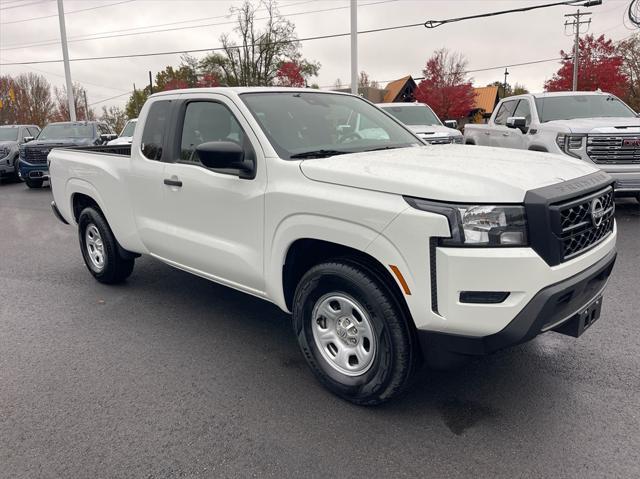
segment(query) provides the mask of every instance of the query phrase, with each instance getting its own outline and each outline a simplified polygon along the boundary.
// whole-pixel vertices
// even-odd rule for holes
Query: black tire
[[[19,182],[23,180],[22,179],[19,172],[19,158],[16,157],[15,161],[14,162],[14,177],[15,181]]]
[[[28,187],[33,189],[37,189],[42,188],[43,182],[43,180],[39,179],[34,179],[26,178],[25,181]]]
[[[104,284],[115,284],[120,283],[127,279],[132,273],[135,263],[135,259],[124,258],[120,255],[117,241],[114,236],[107,222],[99,211],[91,207],[87,207],[81,212],[78,222],[78,227],[79,239],[81,250],[85,264],[95,279]],[[91,258],[87,244],[87,229],[96,227],[102,246],[102,267],[98,266]]]
[[[294,330],[303,353],[314,374],[325,387],[342,398],[359,405],[376,405],[388,401],[405,391],[412,378],[418,362],[419,350],[405,313],[386,284],[365,267],[348,261],[338,260],[318,265],[310,269],[302,278],[295,292],[293,310],[293,322]],[[376,339],[373,358],[370,362],[367,370],[358,375],[347,375],[337,370],[326,357],[326,351],[322,352],[314,337],[314,312],[324,299],[333,294],[343,295],[353,299],[362,308],[370,323]]]

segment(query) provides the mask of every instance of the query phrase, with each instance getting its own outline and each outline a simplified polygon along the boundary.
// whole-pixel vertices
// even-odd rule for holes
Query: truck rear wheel
[[[34,189],[42,188],[43,182],[44,181],[40,179],[36,179],[26,178],[25,181],[28,187]]]
[[[78,223],[79,241],[84,261],[91,274],[101,283],[112,284],[120,283],[130,276],[134,267],[135,259],[124,258],[120,255],[118,244],[106,220],[97,210],[91,207],[87,207],[80,214]]]
[[[335,261],[321,264],[310,269],[302,278],[296,290],[293,309],[293,321],[294,329],[303,353],[314,374],[325,387],[342,398],[360,405],[376,405],[389,400],[404,391],[409,384],[417,363],[418,351],[405,314],[387,287],[374,275],[361,266],[345,261]]]

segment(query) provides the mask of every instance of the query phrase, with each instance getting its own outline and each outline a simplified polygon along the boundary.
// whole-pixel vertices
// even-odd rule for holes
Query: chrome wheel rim
[[[343,293],[331,293],[323,296],[316,302],[312,314],[312,330],[315,343],[322,356],[329,366],[341,373],[350,376],[358,376],[367,372],[373,364],[377,347],[377,341],[373,325],[367,312],[355,299]]]
[[[85,231],[85,248],[92,265],[96,271],[100,271],[104,268],[105,260],[105,254],[103,241],[99,232],[99,231],[95,225],[91,223],[87,227]]]

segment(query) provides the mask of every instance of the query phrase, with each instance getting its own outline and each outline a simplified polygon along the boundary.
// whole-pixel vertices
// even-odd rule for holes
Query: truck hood
[[[427,135],[431,137],[463,136],[458,130],[457,130],[440,125],[406,125],[410,130],[419,135]]]
[[[55,139],[37,140],[33,140],[23,145],[24,148],[51,147],[52,148],[56,147],[75,146],[87,146],[93,144],[93,138],[67,138],[65,139]]]
[[[569,132],[574,133],[602,133],[609,134],[640,133],[640,118],[620,118],[606,117],[604,118],[590,118],[566,120],[558,120],[547,122],[546,125],[552,125],[564,128]]]
[[[500,148],[459,145],[451,145],[445,149],[431,146],[415,147],[340,155],[328,158],[305,160],[300,165],[303,174],[311,180],[352,187],[435,200],[467,203],[484,202],[521,203],[527,191],[587,175],[599,170],[582,161],[552,154]]]

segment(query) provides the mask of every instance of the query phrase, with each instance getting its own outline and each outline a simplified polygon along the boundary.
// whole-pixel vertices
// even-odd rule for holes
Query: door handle
[[[182,187],[183,184],[181,180],[173,179],[164,179],[164,184],[169,186],[176,187]]]
[[[510,133],[506,132],[502,133],[502,137],[503,136],[507,137],[510,136]]]
[[[490,132],[489,131],[485,131],[484,134],[488,136],[489,134],[490,136]]]

